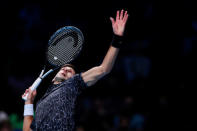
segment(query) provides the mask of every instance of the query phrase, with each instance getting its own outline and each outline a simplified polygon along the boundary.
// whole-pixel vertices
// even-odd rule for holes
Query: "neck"
[[[58,84],[64,81],[65,79],[58,77],[56,77],[53,83],[54,84]]]

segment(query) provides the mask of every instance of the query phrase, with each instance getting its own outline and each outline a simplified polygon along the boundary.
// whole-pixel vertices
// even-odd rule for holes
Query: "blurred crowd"
[[[98,98],[100,97],[92,98],[84,98],[82,99],[82,103],[79,103],[79,108],[76,113],[77,114],[76,118],[78,118],[77,121],[77,131],[144,131],[145,125],[146,114],[142,112],[135,112],[133,108],[133,98],[129,96],[120,98],[121,97],[109,97],[109,96],[105,98]]]

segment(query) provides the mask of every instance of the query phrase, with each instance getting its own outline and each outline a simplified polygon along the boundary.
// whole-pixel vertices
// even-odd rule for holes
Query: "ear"
[[[74,69],[73,71],[73,75],[77,74],[76,73]]]

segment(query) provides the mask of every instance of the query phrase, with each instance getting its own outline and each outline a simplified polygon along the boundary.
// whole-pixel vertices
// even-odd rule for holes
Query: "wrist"
[[[25,104],[24,107],[24,116],[33,116],[34,111],[33,108],[33,104]]]
[[[33,101],[27,100],[25,101],[25,105],[29,104],[33,104]]]
[[[124,40],[124,36],[123,35],[119,35],[113,34],[113,36],[112,40],[111,45],[116,48],[121,48],[123,44]]]

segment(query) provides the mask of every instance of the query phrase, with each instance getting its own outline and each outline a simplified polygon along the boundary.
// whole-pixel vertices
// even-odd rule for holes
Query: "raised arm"
[[[94,67],[87,71],[82,73],[82,77],[85,82],[88,86],[90,86],[94,84],[100,79],[111,71],[114,65],[116,59],[119,52],[119,49],[122,44],[123,35],[124,33],[125,27],[128,17],[127,11],[121,10],[122,11],[117,11],[116,17],[115,21],[111,16],[110,18],[112,25],[114,36],[113,40],[107,52],[101,65],[99,66]]]
[[[28,92],[29,94],[26,101],[25,100],[24,111],[24,116],[23,127],[23,131],[31,131],[30,126],[33,120],[33,102],[36,95],[36,90],[32,91],[31,91],[30,87],[29,89],[27,89],[23,95],[26,95]]]

